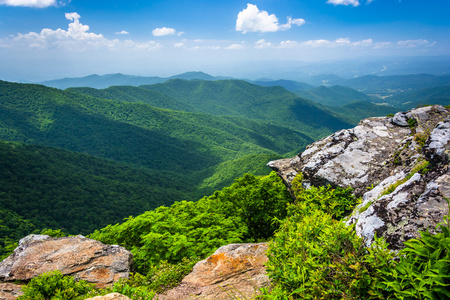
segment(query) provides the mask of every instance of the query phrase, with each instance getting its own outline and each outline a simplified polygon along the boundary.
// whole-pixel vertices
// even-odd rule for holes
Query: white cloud
[[[391,46],[393,44],[390,42],[379,42],[375,43],[373,48],[375,49],[386,48]]]
[[[240,31],[244,33],[251,32],[273,32],[290,29],[292,25],[302,26],[305,22],[305,19],[293,19],[289,16],[287,24],[279,24],[278,19],[274,14],[270,14],[266,11],[260,11],[256,5],[251,4],[247,4],[247,8],[239,12],[236,22],[236,31]]]
[[[243,49],[246,47],[242,44],[233,44],[229,46],[224,49],[235,50]]]
[[[376,49],[383,48],[390,46],[392,44],[389,42],[375,42],[371,39],[367,39],[353,42],[348,38],[339,38],[334,41],[331,41],[323,39],[315,40],[311,40],[300,43],[301,46],[314,48],[321,47],[326,47],[330,48],[337,47],[364,47]]]
[[[58,29],[54,30],[46,28],[42,29],[40,33],[32,32],[24,34],[19,33],[18,35],[3,41],[11,47],[17,46],[22,49],[27,47],[37,49],[62,49],[68,51],[75,51],[77,52],[104,48],[111,49],[116,49],[125,47],[140,50],[150,50],[160,48],[160,44],[153,41],[145,42],[136,42],[128,40],[123,42],[117,39],[110,40],[106,38],[101,34],[89,32],[89,26],[79,22],[80,15],[75,12],[64,14],[67,20],[72,21],[68,26],[68,30]]]
[[[152,31],[152,34],[155,36],[159,36],[174,35],[176,34],[176,30],[172,28],[163,27],[161,28],[157,28]]]
[[[176,48],[180,48],[185,46],[186,45],[182,42],[178,43],[175,43],[174,46]]]
[[[397,44],[399,47],[406,48],[413,48],[426,46],[427,47],[433,46],[437,43],[435,42],[430,43],[428,40],[423,39],[419,39],[417,40],[410,40],[398,41]]]
[[[331,42],[327,40],[321,39],[317,39],[319,40],[311,40],[300,43],[304,46],[311,47],[329,47],[331,44]]]
[[[0,0],[0,5],[15,6],[25,7],[29,7],[44,8],[52,6],[63,6],[68,3],[70,3],[70,0],[66,1],[48,0]]]
[[[219,50],[222,48],[219,46],[197,46],[189,48],[189,50],[196,50],[194,51],[199,50]]]
[[[373,40],[371,39],[367,39],[359,41],[352,43],[356,46],[372,46],[373,44]]]
[[[124,30],[123,30],[119,32],[115,32],[115,34],[120,35],[127,35],[130,33]]]
[[[284,41],[280,42],[279,48],[294,48],[298,46],[298,42],[294,41],[286,40],[288,41]]]
[[[260,40],[256,42],[255,43],[255,48],[260,49],[268,48],[271,47],[272,44],[269,42],[267,42],[263,39]]]
[[[327,2],[325,3],[336,5],[347,5],[345,6],[351,5],[355,7],[360,5],[360,4],[359,0],[327,0]],[[372,1],[368,1],[369,4]]]

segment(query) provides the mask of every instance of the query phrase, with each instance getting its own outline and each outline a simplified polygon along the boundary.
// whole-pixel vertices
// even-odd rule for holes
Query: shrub
[[[20,300],[45,300],[49,299],[66,300],[79,299],[83,296],[94,290],[94,285],[82,280],[77,282],[72,276],[65,276],[59,271],[54,271],[52,272],[46,273],[34,278],[22,289],[23,295],[18,298]]]
[[[331,215],[315,210],[311,215],[302,216],[298,215],[292,216],[286,220],[269,245],[267,271],[275,287],[274,291],[262,297],[280,299],[296,298],[311,299],[348,299],[364,297],[370,289],[371,281],[371,276],[364,260],[365,249],[363,241],[355,234],[352,227],[348,227],[343,223],[332,219]]]
[[[149,211],[136,217],[130,217],[124,224],[111,225],[91,234],[90,238],[96,239],[108,244],[119,244],[130,250],[133,254],[137,270],[145,275],[153,266],[157,266],[162,260],[175,265],[184,258],[197,256],[201,258],[211,254],[220,246],[232,243],[249,242],[264,240],[272,236],[274,231],[278,228],[278,223],[274,223],[274,219],[283,219],[286,215],[286,204],[291,198],[280,178],[274,172],[268,176],[260,178],[247,174],[236,180],[234,184],[196,202],[190,202],[186,201],[176,202],[170,207],[160,207],[153,211]]]
[[[119,293],[128,297],[134,300],[149,300],[153,299],[156,293],[149,286],[147,278],[139,273],[129,275],[131,276],[127,279],[121,279],[112,286],[114,287],[105,289],[101,294],[103,295],[114,292]]]
[[[350,213],[359,200],[352,194],[352,190],[351,186],[346,189],[339,187],[333,187],[330,185],[317,187],[313,186],[307,189],[302,188],[302,183],[303,177],[301,173],[298,173],[291,184],[296,198],[295,205],[288,205],[288,211],[290,215],[297,213],[304,215],[307,215],[316,209],[331,215],[334,219],[341,219]]]

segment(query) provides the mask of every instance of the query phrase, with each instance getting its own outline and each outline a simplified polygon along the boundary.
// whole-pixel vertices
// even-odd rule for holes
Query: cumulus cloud
[[[176,48],[180,48],[185,46],[186,45],[182,42],[178,43],[175,43],[174,46]]]
[[[268,48],[272,46],[273,45],[269,42],[267,42],[263,39],[260,40],[256,42],[255,43],[255,48],[260,49]]]
[[[48,0],[0,0],[0,5],[12,6],[29,7],[43,8],[53,6],[63,6],[66,4],[70,2],[70,0],[66,1]]]
[[[195,50],[193,51],[202,50],[219,50],[222,48],[219,46],[197,46],[189,48],[189,50]]]
[[[233,44],[229,46],[224,49],[232,50],[236,50],[243,49],[246,47],[242,44]]]
[[[347,6],[351,5],[355,7],[360,5],[360,4],[359,0],[327,0],[327,2],[325,3],[336,5],[343,5]],[[369,0],[368,3],[373,2]]]
[[[124,30],[123,30],[119,32],[115,32],[115,34],[120,35],[127,35],[130,33]]]
[[[298,42],[289,40],[285,41],[281,41],[279,47],[280,48],[294,48],[298,46]]]
[[[287,24],[279,24],[278,19],[274,14],[270,14],[266,11],[260,11],[256,5],[251,4],[247,4],[247,8],[239,12],[236,22],[236,31],[240,31],[244,33],[251,32],[273,32],[290,29],[294,25],[300,26],[305,23],[305,19],[293,19],[289,16]]]
[[[70,13],[66,13],[65,16],[67,20],[72,21],[68,26],[68,30],[58,29],[54,30],[46,28],[42,29],[40,33],[32,32],[24,34],[19,33],[19,34],[4,42],[10,45],[10,47],[17,46],[23,49],[27,46],[36,49],[60,49],[74,51],[84,51],[92,49],[108,48],[113,49],[126,47],[136,49],[143,49],[147,50],[161,48],[160,44],[153,41],[139,43],[128,40],[123,42],[117,39],[110,40],[106,38],[101,34],[89,32],[89,26],[80,23],[81,16],[75,12]]]
[[[155,36],[161,36],[174,35],[176,34],[176,30],[172,28],[163,27],[161,28],[157,28],[152,31],[152,34]]]
[[[330,41],[322,39],[317,39],[319,40],[311,40],[300,43],[304,46],[313,47],[328,47],[331,43]]]

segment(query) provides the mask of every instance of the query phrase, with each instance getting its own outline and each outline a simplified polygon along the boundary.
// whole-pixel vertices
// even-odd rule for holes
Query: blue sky
[[[241,69],[250,62],[270,68],[278,62],[304,62],[365,57],[450,55],[450,0],[257,0],[251,1],[229,0],[225,1],[203,0],[134,1],[128,0],[0,0],[0,80],[37,80],[121,72],[126,74],[167,76],[187,71],[203,71],[218,75],[238,76]]]

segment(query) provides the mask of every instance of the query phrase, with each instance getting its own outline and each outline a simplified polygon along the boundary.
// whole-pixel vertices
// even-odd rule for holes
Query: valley
[[[118,74],[43,82],[50,86],[0,81],[0,218],[1,228],[0,253],[4,259],[14,250],[20,238],[31,233],[58,236],[82,234],[109,244],[121,244],[133,253],[137,271],[149,275],[152,269],[161,267],[161,260],[173,266],[191,268],[198,258],[185,262],[188,257],[205,257],[222,245],[229,243],[251,243],[270,239],[279,227],[274,220],[287,220],[294,203],[280,178],[266,166],[267,162],[294,156],[304,151],[307,146],[337,131],[354,127],[364,118],[390,115],[422,105],[435,104],[450,106],[448,78],[444,76],[401,76],[386,78],[371,77],[342,81],[337,85],[311,85],[291,80],[255,81],[211,76],[200,72],[190,72],[168,78],[131,76]],[[354,207],[357,200],[348,191],[334,190],[325,193],[334,193]],[[323,192],[314,190],[314,197]]]

